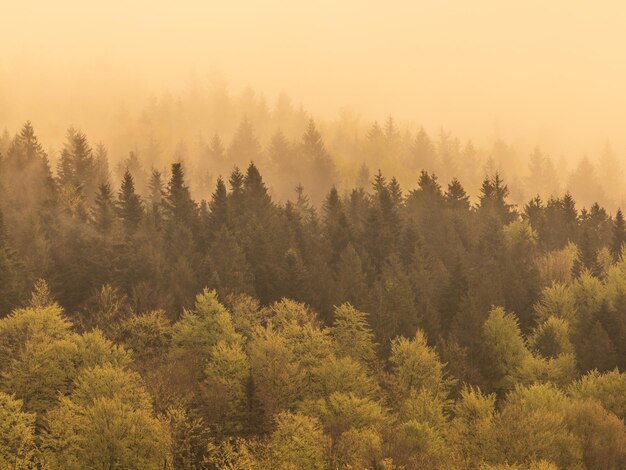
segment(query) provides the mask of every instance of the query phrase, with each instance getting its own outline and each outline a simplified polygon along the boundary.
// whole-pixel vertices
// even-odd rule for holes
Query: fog
[[[382,122],[391,114],[402,130],[423,127],[434,137],[443,129],[464,141],[469,140],[488,149],[499,138],[516,148],[519,155],[528,156],[536,145],[558,164],[572,170],[584,155],[595,161],[608,141],[620,160],[626,147],[622,125],[626,120],[626,59],[624,55],[626,7],[617,2],[604,2],[600,5],[579,1],[529,2],[487,1],[394,2],[390,5],[360,1],[283,2],[279,1],[185,2],[112,1],[98,5],[65,0],[54,2],[5,2],[0,13],[0,126],[13,135],[26,120],[32,121],[42,141],[54,158],[70,125],[84,130],[94,144],[103,141],[109,149],[111,162],[117,162],[142,142],[134,127],[155,102],[183,100],[193,103],[218,88],[237,96],[252,95],[271,111],[283,94],[320,124],[337,125],[349,122],[362,137],[375,119]],[[206,140],[217,130],[188,113],[185,118],[193,122],[186,133],[175,126],[159,129],[157,139],[175,144],[199,134]],[[264,148],[275,128],[259,134]],[[221,135],[228,139],[235,130],[226,126]],[[162,144],[167,161],[173,149]],[[331,154],[339,154],[330,142]]]
[[[624,142],[622,128],[626,110],[626,59],[624,55],[626,8],[621,2],[539,1],[517,2],[499,1],[381,2],[355,1],[285,2],[279,1],[183,2],[113,1],[94,6],[91,2],[65,1],[4,2],[0,35],[2,87],[0,120],[12,129],[27,117],[38,122],[39,127],[92,124],[94,115],[131,105],[149,92],[181,89],[218,71],[234,90],[249,86],[271,97],[284,90],[317,116],[332,117],[345,107],[371,119],[389,114],[430,127],[444,126],[465,137],[489,138],[498,133],[508,137],[551,146],[553,151],[585,153],[608,138],[621,146]]]

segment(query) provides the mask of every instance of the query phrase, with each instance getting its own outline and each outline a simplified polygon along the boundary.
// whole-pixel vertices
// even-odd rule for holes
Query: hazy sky
[[[81,126],[82,116],[111,112],[122,105],[130,107],[149,92],[181,89],[194,80],[202,82],[211,70],[219,70],[234,91],[249,85],[271,98],[283,90],[319,117],[334,118],[340,109],[348,107],[368,118],[384,119],[388,113],[435,129],[442,125],[462,137],[490,138],[499,133],[511,140],[523,139],[577,154],[595,150],[609,137],[620,151],[626,147],[626,3],[617,1],[535,0],[420,1],[374,2],[361,0],[309,1],[116,1],[98,2],[57,0],[28,2],[5,0],[0,3],[0,126],[12,129],[26,117],[46,121],[39,125],[66,127],[71,123]]]

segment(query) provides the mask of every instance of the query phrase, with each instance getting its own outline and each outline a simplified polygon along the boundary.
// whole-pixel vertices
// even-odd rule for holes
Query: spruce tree
[[[163,218],[163,200],[165,191],[161,173],[158,171],[153,169],[150,178],[148,187],[147,212],[148,220],[155,230],[160,230]]]
[[[256,136],[252,125],[246,116],[244,117],[236,131],[228,150],[228,158],[231,164],[242,165],[246,162],[253,161],[260,161],[262,153],[260,145]]]
[[[118,195],[117,207],[119,216],[122,221],[122,225],[127,233],[130,234],[136,231],[143,215],[143,211],[142,202],[138,194],[135,192],[134,181],[131,173],[127,170],[124,175]]]
[[[218,177],[215,190],[211,198],[209,205],[209,225],[208,229],[213,232],[217,232],[221,227],[229,224],[229,217],[228,196],[225,183],[221,177]]]
[[[196,206],[191,197],[189,189],[186,185],[185,180],[184,171],[181,163],[173,163],[171,167],[171,176],[163,200],[163,204],[167,221],[171,224],[178,224],[183,223],[189,227],[193,227],[195,223],[196,211]]]
[[[115,223],[116,215],[116,209],[111,188],[107,182],[100,185],[95,201],[93,217],[96,230],[103,235],[109,233]]]
[[[333,162],[325,147],[322,137],[317,128],[313,119],[310,119],[305,132],[302,138],[301,149],[302,158],[305,164],[305,172],[303,176],[305,186],[314,190],[315,194],[325,194],[335,182],[336,178],[336,170]]]
[[[326,198],[323,209],[324,213],[324,232],[331,249],[330,262],[334,267],[339,260],[339,256],[347,246],[351,239],[349,225],[337,189],[333,187]]]
[[[469,197],[466,193],[464,189],[458,179],[454,178],[448,185],[448,188],[445,194],[445,198],[447,203],[452,209],[463,210],[468,210],[470,206],[469,201]]]
[[[613,223],[613,227],[612,238],[610,246],[611,253],[615,261],[618,261],[621,257],[622,248],[626,242],[626,222],[623,215],[621,209],[618,209]]]

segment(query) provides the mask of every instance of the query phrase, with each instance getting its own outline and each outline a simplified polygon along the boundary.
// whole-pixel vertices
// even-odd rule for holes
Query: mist
[[[288,4],[274,0],[261,2],[111,2],[97,7],[76,1],[8,3],[2,7],[3,26],[0,30],[0,123],[14,132],[27,119],[34,121],[44,142],[58,143],[69,125],[80,127],[99,140],[107,138],[122,114],[133,117],[149,97],[167,92],[175,94],[219,80],[236,92],[251,87],[272,102],[284,91],[317,119],[331,120],[347,109],[369,122],[391,114],[400,122],[437,130],[442,126],[462,138],[484,144],[498,138],[529,147],[539,145],[550,153],[574,161],[601,148],[608,139],[620,154],[626,144],[621,127],[626,113],[626,60],[622,53],[626,7],[615,1],[592,6],[586,2],[510,2],[484,1],[474,4],[457,1],[431,2],[395,2],[390,5],[357,1]]]

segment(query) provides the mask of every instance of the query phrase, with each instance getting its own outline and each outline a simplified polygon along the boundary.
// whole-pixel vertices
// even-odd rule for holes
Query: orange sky
[[[341,109],[351,108],[368,119],[383,119],[388,114],[435,129],[442,125],[462,137],[487,140],[498,134],[514,142],[539,143],[556,155],[564,152],[577,159],[585,152],[596,153],[608,137],[620,153],[626,152],[626,3],[614,1],[596,2],[570,0],[534,1],[418,1],[374,2],[358,0],[304,2],[292,1],[127,1],[91,2],[66,0],[18,2],[5,0],[0,7],[0,127],[14,128],[29,117],[50,136],[72,124],[87,128],[143,103],[148,93],[182,89],[192,82],[203,83],[218,70],[234,91],[250,85],[271,99],[283,90],[320,118],[334,118]]]

